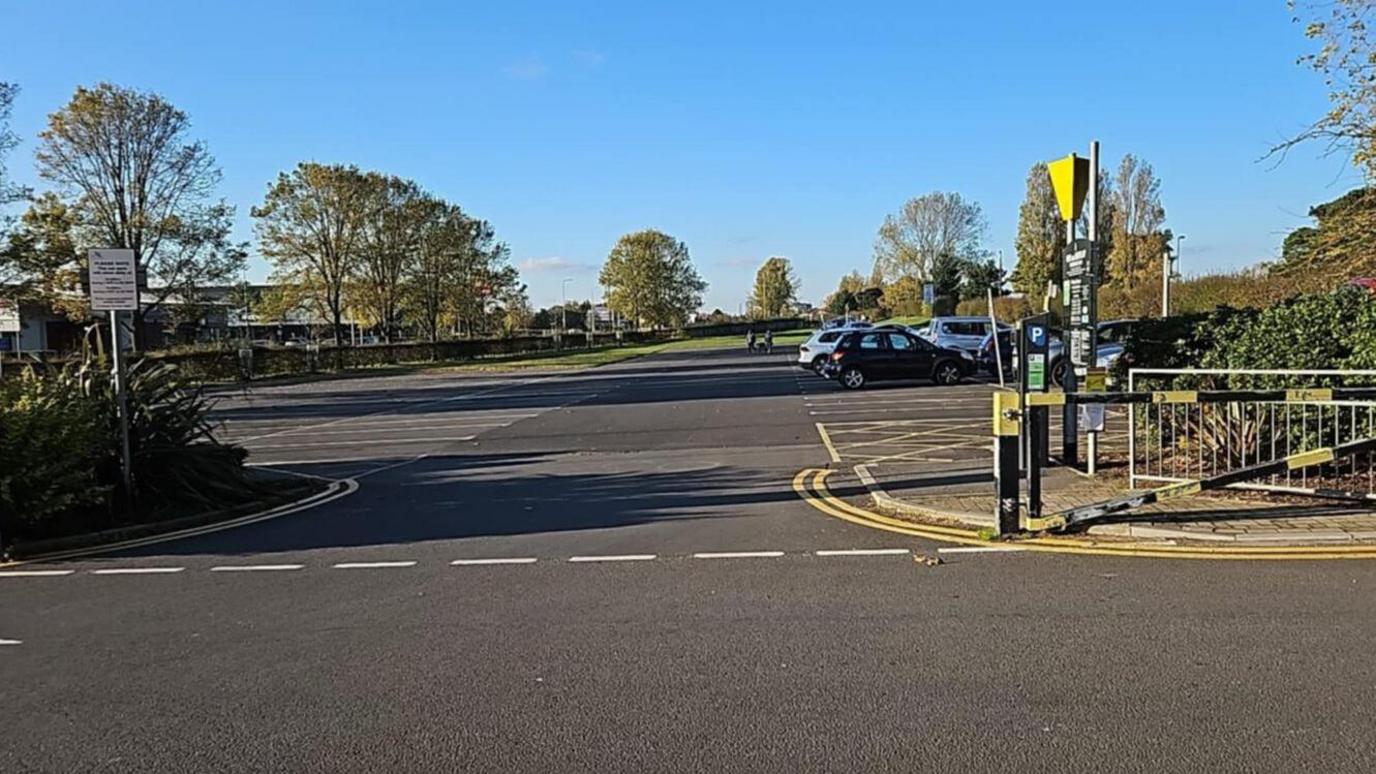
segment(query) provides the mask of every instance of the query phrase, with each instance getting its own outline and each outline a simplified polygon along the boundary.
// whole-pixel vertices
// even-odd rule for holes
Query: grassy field
[[[744,346],[744,336],[721,336],[715,337],[676,339],[672,341],[556,353],[546,353],[498,358],[486,358],[481,360],[434,366],[440,370],[451,371],[505,371],[535,369],[576,369],[605,365],[661,352],[693,351]],[[774,342],[776,350],[794,347],[806,340],[812,331],[794,330],[776,334]]]

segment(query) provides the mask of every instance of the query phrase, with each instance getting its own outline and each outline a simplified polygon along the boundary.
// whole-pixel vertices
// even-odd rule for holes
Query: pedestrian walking
[[[764,345],[766,354],[772,354],[773,336],[772,330],[767,330],[764,334]]]
[[[746,338],[747,353],[753,353],[755,348],[756,339],[756,335],[752,328],[748,330]]]

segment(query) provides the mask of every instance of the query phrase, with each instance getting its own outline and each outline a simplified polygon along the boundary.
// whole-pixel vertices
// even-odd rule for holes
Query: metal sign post
[[[126,504],[131,505],[133,497],[132,474],[132,458],[129,434],[129,422],[120,330],[120,311],[136,311],[140,305],[134,251],[127,249],[93,249],[88,252],[90,301],[92,309],[104,309],[109,311],[112,347],[112,379],[115,390],[121,438],[121,475]]]

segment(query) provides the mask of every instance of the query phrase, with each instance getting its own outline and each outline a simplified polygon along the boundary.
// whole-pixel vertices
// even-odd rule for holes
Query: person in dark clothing
[[[753,353],[755,349],[756,335],[752,328],[747,333],[746,339],[747,353]]]

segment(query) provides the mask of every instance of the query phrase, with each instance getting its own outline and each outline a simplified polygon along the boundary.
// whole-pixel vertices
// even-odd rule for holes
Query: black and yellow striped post
[[[996,391],[993,396],[993,420],[996,502],[996,531],[999,536],[1012,535],[1020,529],[1020,508],[1019,495],[1021,472],[1019,468],[1019,441],[1020,397],[1018,393],[1007,391]]]

